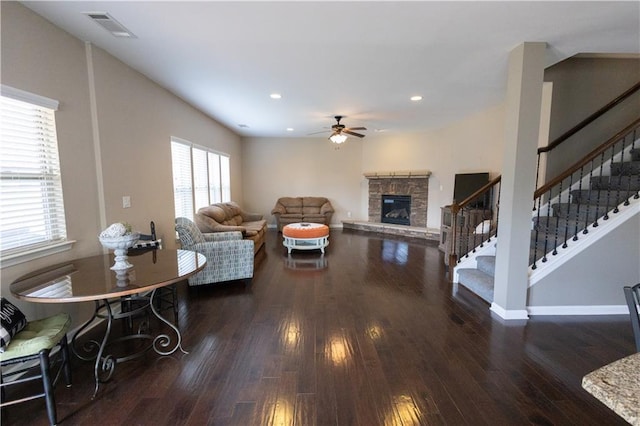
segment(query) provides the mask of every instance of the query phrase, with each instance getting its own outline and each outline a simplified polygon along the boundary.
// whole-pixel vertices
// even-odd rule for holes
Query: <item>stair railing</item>
[[[531,268],[536,270],[538,262],[546,262],[549,254],[557,256],[559,248],[566,248],[569,240],[578,241],[580,234],[588,234],[590,226],[597,227],[600,220],[608,220],[610,213],[618,213],[619,204],[629,205],[630,198],[638,199],[640,195],[637,189],[637,177],[630,176],[631,170],[624,170],[624,162],[630,160],[631,152],[639,145],[638,138],[640,134],[640,117],[578,161],[561,174],[539,188],[535,191],[533,208],[534,212],[534,233],[530,261]],[[607,175],[607,167],[617,167],[616,174]],[[601,191],[597,188],[606,186],[606,191]]]
[[[547,154],[562,144],[574,135],[617,106],[632,95],[640,90],[640,80],[624,92],[574,126],[551,142],[546,146],[538,148],[537,153],[537,164],[536,185],[537,187],[539,183],[542,154]]]
[[[467,257],[477,249],[490,242],[492,238],[497,237],[499,200],[501,176],[498,176],[459,203],[455,202],[450,206],[451,214],[451,227],[450,236],[447,242],[449,255],[449,266],[453,268],[462,257]]]

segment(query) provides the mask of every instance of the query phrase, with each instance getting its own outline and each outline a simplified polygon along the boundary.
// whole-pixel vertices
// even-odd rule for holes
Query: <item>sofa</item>
[[[203,234],[225,232],[241,232],[244,239],[252,240],[254,243],[254,254],[264,245],[266,235],[267,225],[261,214],[249,213],[242,210],[238,204],[234,202],[215,203],[214,204],[200,208],[195,215],[195,223],[198,228]]]
[[[329,226],[334,210],[329,200],[324,197],[283,197],[278,199],[275,206],[271,212],[275,217],[278,230],[280,233],[283,227],[292,223],[303,222],[320,223]]]
[[[189,285],[193,286],[223,282],[234,280],[249,279],[253,277],[254,267],[254,243],[250,240],[243,239],[242,233],[237,231],[203,234],[192,221],[186,218],[176,218],[175,227],[179,237],[181,249],[194,251],[202,254],[207,258],[207,262],[203,270],[188,278]]]

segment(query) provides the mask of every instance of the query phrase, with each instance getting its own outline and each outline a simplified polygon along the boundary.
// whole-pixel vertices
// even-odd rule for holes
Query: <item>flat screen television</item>
[[[473,173],[455,174],[454,193],[454,201],[460,203],[479,189],[489,182],[489,173]],[[490,208],[489,203],[489,191],[483,196],[479,197],[470,203],[468,207],[480,209]]]

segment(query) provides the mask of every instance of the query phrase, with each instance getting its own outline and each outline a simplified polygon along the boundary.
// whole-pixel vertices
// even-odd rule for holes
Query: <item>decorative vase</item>
[[[114,250],[115,260],[115,264],[109,269],[116,271],[129,269],[133,266],[127,260],[127,250],[135,245],[139,238],[140,234],[136,232],[117,237],[99,237],[99,240],[105,248]]]

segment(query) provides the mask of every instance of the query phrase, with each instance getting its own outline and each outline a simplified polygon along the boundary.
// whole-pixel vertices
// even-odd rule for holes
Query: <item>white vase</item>
[[[139,233],[135,232],[133,233],[118,237],[99,237],[99,240],[105,248],[114,250],[115,259],[115,263],[110,269],[115,271],[128,269],[134,266],[127,261],[127,250],[135,245],[135,244],[139,239]]]

